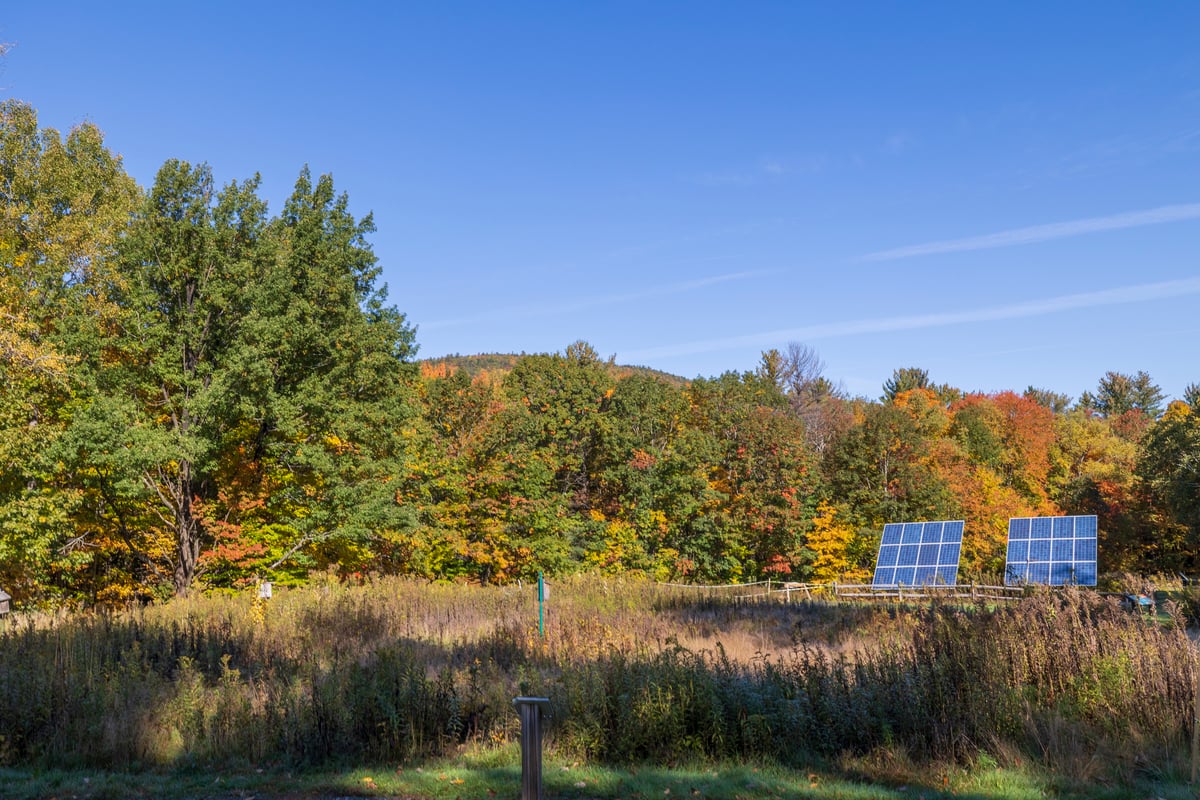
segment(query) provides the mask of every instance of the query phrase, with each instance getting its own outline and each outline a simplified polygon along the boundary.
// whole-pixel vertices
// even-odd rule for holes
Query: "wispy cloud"
[[[1143,211],[1014,229],[980,236],[932,242],[871,253],[862,257],[862,261],[884,261],[948,253],[999,248],[1072,237],[1086,234],[1200,218],[1200,203],[1165,206]]]
[[[896,155],[904,152],[912,147],[915,143],[915,139],[911,135],[904,131],[897,131],[888,136],[884,142],[883,147],[884,152],[892,155]]]
[[[758,270],[737,272],[703,277],[681,282],[650,287],[632,292],[593,296],[577,300],[570,300],[533,305],[512,306],[472,316],[421,323],[420,328],[425,331],[488,322],[508,321],[517,318],[529,318],[573,313],[593,308],[627,303],[652,298],[668,296],[698,290],[716,285],[775,274],[778,270]]]
[[[707,186],[750,186],[778,181],[792,175],[805,175],[818,173],[830,166],[830,159],[824,155],[808,155],[810,156],[783,158],[769,157],[761,159],[755,166],[706,172],[695,177],[694,182]]]
[[[1071,310],[1142,302],[1188,295],[1200,294],[1200,277],[1138,285],[1027,301],[1022,303],[963,311],[837,322],[730,337],[663,346],[622,353],[622,357],[635,363],[644,363],[651,359],[724,351],[747,347],[771,347],[789,341],[807,341],[856,335],[864,335],[1040,316]]]

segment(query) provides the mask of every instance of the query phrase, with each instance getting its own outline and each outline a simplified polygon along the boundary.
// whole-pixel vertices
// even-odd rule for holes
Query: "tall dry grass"
[[[895,748],[916,759],[969,761],[982,752],[1036,761],[1080,777],[1173,769],[1185,751],[1193,703],[1194,652],[1180,618],[1164,626],[1127,613],[1109,600],[1081,590],[1042,592],[999,608],[932,605],[916,608],[750,601],[629,580],[582,578],[554,585],[544,639],[537,635],[537,607],[530,587],[463,587],[386,579],[352,587],[329,582],[279,593],[268,603],[232,596],[201,597],[122,613],[18,620],[0,628],[0,763],[133,767],[151,764],[320,763],[351,760],[392,761],[452,753],[465,742],[505,743],[518,733],[510,699],[525,693],[552,699],[549,745],[566,754],[614,762],[707,758],[794,761]]]

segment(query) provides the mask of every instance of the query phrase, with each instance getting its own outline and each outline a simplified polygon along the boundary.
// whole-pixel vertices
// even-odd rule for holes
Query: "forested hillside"
[[[764,577],[823,580],[865,575],[884,521],[966,519],[963,570],[970,576],[1000,572],[1008,517],[1060,513],[1099,515],[1101,571],[1200,572],[1200,387],[1170,405],[1148,375],[1110,372],[1078,400],[1041,388],[984,395],[933,383],[921,368],[898,368],[878,398],[848,398],[803,344],[768,351],[755,370],[687,381],[613,364],[579,341],[559,353],[417,363],[415,330],[384,294],[370,240],[372,219],[355,219],[330,178],[302,171],[280,213],[269,213],[255,178],[218,188],[208,167],[170,160],[150,187],[138,187],[90,124],[63,135],[38,126],[34,109],[12,101],[0,104],[0,585],[23,604],[110,604],[271,580],[300,583],[315,569],[354,575],[385,573],[488,583],[588,570],[636,571],[669,580],[741,581]]]

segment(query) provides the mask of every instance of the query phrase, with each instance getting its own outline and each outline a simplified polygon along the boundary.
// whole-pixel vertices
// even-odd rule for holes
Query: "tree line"
[[[148,189],[137,186],[91,124],[62,134],[40,126],[31,106],[8,100],[0,110],[0,586],[26,604],[117,604],[263,581],[301,582],[316,569],[348,575],[399,574],[488,583],[579,571],[636,572],[671,580],[742,581],[769,576],[820,580],[865,576],[884,521],[966,519],[963,571],[980,576],[1002,570],[1008,517],[1081,512],[1100,516],[1102,571],[1200,570],[1200,387],[1170,404],[1148,375],[1110,372],[1077,401],[1044,389],[982,394],[936,384],[920,368],[897,369],[876,399],[850,397],[826,376],[817,353],[800,343],[764,353],[756,370],[688,381],[618,366],[584,342],[475,369],[469,359],[417,362],[415,330],[387,299],[370,241],[372,219],[356,219],[330,177],[301,172],[280,213],[270,214],[255,178],[216,187],[209,167],[168,160]]]

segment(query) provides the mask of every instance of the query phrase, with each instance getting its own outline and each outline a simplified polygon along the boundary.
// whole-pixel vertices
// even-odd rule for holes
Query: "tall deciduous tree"
[[[1137,472],[1149,495],[1150,511],[1154,526],[1146,532],[1144,547],[1154,556],[1150,563],[1159,569],[1184,569],[1190,572],[1200,571],[1200,413],[1183,403],[1177,402],[1171,405],[1161,419],[1150,428],[1142,447]]]
[[[104,341],[120,311],[103,288],[113,250],[139,197],[136,185],[124,172],[120,159],[106,150],[100,130],[90,125],[79,126],[64,138],[52,129],[39,129],[35,111],[25,103],[0,102],[0,578],[20,600],[49,597],[78,570],[88,568],[96,551],[80,518],[96,513],[96,497],[86,497],[72,481],[72,465],[59,458],[57,447],[91,378],[109,356]]]
[[[365,542],[372,530],[405,524],[393,498],[399,458],[398,429],[406,419],[404,362],[412,352],[412,332],[373,286],[379,270],[365,237],[372,229],[370,219],[355,221],[327,176],[313,184],[305,170],[279,219],[270,220],[257,193],[257,179],[215,190],[209,168],[172,161],[163,166],[122,248],[124,324],[119,337],[120,360],[99,375],[99,393],[108,400],[91,405],[94,428],[112,434],[107,441],[78,440],[80,457],[94,462],[107,452],[112,462],[110,484],[126,490],[111,497],[115,506],[150,502],[155,530],[168,536],[174,547],[167,560],[175,593],[187,593],[218,530],[227,536],[255,536],[262,547],[261,571],[282,567],[290,558],[315,557],[333,542]]]

